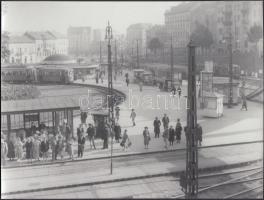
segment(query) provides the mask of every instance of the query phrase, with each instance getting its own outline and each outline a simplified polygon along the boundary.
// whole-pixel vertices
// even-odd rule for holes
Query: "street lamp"
[[[108,99],[108,115],[109,123],[111,124],[110,128],[111,134],[111,157],[110,172],[112,175],[113,167],[112,161],[113,147],[113,136],[112,131],[113,133],[114,119],[114,113],[113,92],[112,73],[111,53],[111,41],[113,38],[112,32],[112,28],[109,23],[109,21],[108,20],[108,25],[106,28],[106,30],[105,39],[108,40]]]

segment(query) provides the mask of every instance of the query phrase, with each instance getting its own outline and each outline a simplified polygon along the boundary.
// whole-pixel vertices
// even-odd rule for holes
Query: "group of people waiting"
[[[173,146],[175,139],[177,144],[181,142],[181,137],[182,131],[183,129],[179,118],[177,121],[175,128],[174,129],[172,125],[169,126],[170,121],[168,116],[165,113],[161,121],[160,119],[159,121],[158,117],[156,117],[153,123],[154,128],[155,138],[159,138],[161,132],[160,127],[162,123],[163,125],[164,130],[162,135],[164,142],[165,146],[164,146],[167,150],[168,146],[168,142],[169,144],[169,146]],[[143,134],[145,149],[148,149],[149,143],[151,139],[150,134],[150,133],[147,126],[144,129]],[[196,131],[198,143],[201,147],[202,137],[202,128],[198,123],[197,125],[197,131]],[[184,127],[185,134],[187,134],[187,126]]]

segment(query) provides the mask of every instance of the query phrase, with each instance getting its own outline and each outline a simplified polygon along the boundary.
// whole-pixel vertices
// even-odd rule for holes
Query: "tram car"
[[[95,64],[97,65],[83,65],[73,66],[72,69],[73,67],[74,76],[74,80],[81,79],[94,79],[97,73],[99,73],[100,68],[99,64]]]
[[[74,73],[72,68],[70,67],[57,67],[55,68],[50,66],[44,67],[43,66],[37,68],[38,82],[41,83],[57,83],[68,84],[73,82],[74,80]]]
[[[35,68],[33,67],[35,66],[17,65],[6,65],[1,67],[1,81],[5,82],[18,83],[27,83],[36,82],[36,75],[37,73]]]
[[[229,77],[229,66],[227,65],[216,65],[214,68],[214,72],[213,72],[215,77]],[[238,65],[233,64],[233,78],[238,80],[240,79],[241,71],[240,66]]]

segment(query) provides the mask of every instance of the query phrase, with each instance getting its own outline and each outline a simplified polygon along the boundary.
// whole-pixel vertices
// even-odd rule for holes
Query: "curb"
[[[73,184],[60,186],[54,187],[49,187],[36,189],[17,191],[5,193],[1,193],[1,196],[25,193],[29,193],[43,191],[54,190],[70,188],[88,186],[92,185],[96,185],[110,183],[116,182],[127,181],[133,180],[150,178],[164,176],[169,176],[171,175],[178,176],[180,175],[182,171],[173,171],[175,172],[170,172],[155,174],[140,176],[131,177],[125,178],[118,178],[110,180],[98,181],[87,183]],[[199,169],[199,173],[202,172],[211,172],[216,171],[233,168],[245,166],[262,161],[262,159],[255,159],[257,160],[245,161],[247,162],[236,163],[229,165],[224,165],[213,167],[207,167]],[[174,179],[178,181],[179,181],[179,178]]]
[[[110,156],[103,156],[101,157],[87,158],[79,160],[67,160],[52,162],[45,163],[27,164],[18,166],[2,167],[0,168],[4,169],[8,169],[26,167],[30,167],[50,165],[59,164],[70,162],[82,162],[92,160],[97,160],[108,159],[112,157]],[[165,153],[172,152],[180,151],[184,151],[187,149],[185,148],[178,148],[180,149],[163,150],[147,152],[133,153],[117,155],[113,155],[112,158],[117,158],[133,156],[139,156],[151,154]],[[211,145],[198,147],[198,149],[203,149],[221,147],[232,146],[239,145],[243,145],[257,143],[263,143],[263,140],[259,140],[255,141],[248,142],[232,143],[227,144]]]

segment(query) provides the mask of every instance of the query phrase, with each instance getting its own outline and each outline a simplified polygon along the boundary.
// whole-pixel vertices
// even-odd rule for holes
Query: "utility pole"
[[[101,44],[101,40],[100,42],[100,66],[102,63],[102,57]]]
[[[197,199],[198,187],[198,161],[197,138],[197,118],[196,95],[196,87],[195,52],[195,47],[192,41],[188,45],[188,97],[187,101],[188,105],[187,112],[187,121],[186,144],[186,175],[185,173],[186,179],[186,192],[185,190],[186,199]]]
[[[114,73],[118,72],[117,71],[117,50],[116,39],[115,42],[115,66]]]
[[[106,32],[105,39],[108,40],[108,115],[109,123],[112,125],[110,126],[111,132],[111,157],[110,162],[111,160],[110,167],[110,172],[112,175],[113,169],[112,157],[113,151],[113,133],[112,135],[114,124],[114,112],[113,91],[112,76],[112,72],[111,53],[111,39],[113,39],[112,31],[112,27],[110,25],[108,20],[108,25],[106,28]]]
[[[171,81],[173,86],[174,84],[174,75],[173,62],[173,48],[172,39],[172,35],[171,38]]]
[[[233,68],[232,47],[232,10],[233,2],[225,2],[225,9],[224,14],[225,18],[224,22],[223,22],[226,27],[228,33],[228,37],[223,38],[227,40],[229,52],[229,71],[228,69],[229,75],[229,85],[228,102],[228,108],[232,108],[233,100]]]
[[[138,44],[138,38],[137,40],[137,68],[139,68],[139,57]]]

